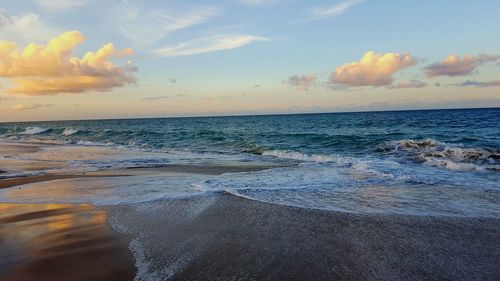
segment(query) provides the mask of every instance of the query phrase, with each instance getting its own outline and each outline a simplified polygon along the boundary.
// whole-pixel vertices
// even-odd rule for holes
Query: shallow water
[[[161,174],[136,176],[133,180],[116,178],[96,179],[68,179],[55,182],[28,184],[18,190],[0,190],[0,202],[71,202],[105,204],[120,204],[199,195],[227,190],[258,200],[305,207],[367,213],[388,213],[484,217],[500,217],[500,109],[476,109],[472,110],[448,110],[261,116],[73,121],[18,123],[0,123],[0,141],[47,143],[63,145],[44,145],[39,151],[0,157],[0,170],[7,170],[1,177],[60,172],[81,172],[175,165],[214,166],[221,165],[247,166],[262,163],[281,166],[267,170],[235,173],[230,172],[219,175],[199,174]]]

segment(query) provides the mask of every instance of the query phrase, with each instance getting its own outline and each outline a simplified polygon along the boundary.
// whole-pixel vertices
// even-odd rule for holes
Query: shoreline
[[[462,280],[497,280],[500,273],[497,263],[500,258],[500,218],[436,216],[352,213],[269,203],[222,191],[198,196],[155,200],[140,203],[109,205],[73,204],[34,204],[0,203],[0,279],[9,281],[106,280],[212,280]],[[106,170],[77,174],[50,174],[13,178],[0,180],[0,188],[16,190],[20,185],[48,181],[44,189],[38,186],[37,192],[46,192],[60,184],[57,180],[82,178],[117,177],[111,181],[121,187],[118,177],[142,176],[172,176],[195,177],[200,174],[209,175],[263,170],[274,166],[259,162],[244,166],[221,161],[216,165],[169,165],[158,167]],[[40,149],[40,146],[3,146],[4,155],[27,153]],[[11,173],[8,158],[1,168]],[[71,188],[63,189],[52,195],[71,193]],[[50,194],[48,202],[54,202],[54,197]],[[87,192],[87,185],[82,185],[82,191]],[[31,162],[22,167],[31,167]]]

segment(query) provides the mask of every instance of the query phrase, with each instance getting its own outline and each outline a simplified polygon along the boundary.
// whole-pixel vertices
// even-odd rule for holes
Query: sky
[[[147,1],[115,0],[17,0],[0,2],[0,121],[54,120],[186,116],[259,114],[450,108],[500,107],[500,1],[441,0],[437,1],[349,0],[342,1],[258,0],[190,1],[151,0]]]

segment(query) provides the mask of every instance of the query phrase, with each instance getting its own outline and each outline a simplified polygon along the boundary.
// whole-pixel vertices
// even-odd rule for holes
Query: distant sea
[[[108,169],[170,165],[181,160],[210,166],[213,161],[233,160],[248,163],[265,161],[275,163],[281,167],[255,172],[229,173],[218,176],[195,177],[192,182],[184,180],[174,184],[202,192],[217,192],[231,190],[239,195],[262,201],[304,207],[352,212],[485,217],[500,217],[500,109],[466,109],[462,110],[441,110],[251,116],[225,117],[173,118],[5,123],[0,123],[0,142],[29,142],[57,144],[66,146],[103,147],[135,152],[134,159],[102,159],[95,161],[73,159],[71,165],[73,169],[92,166],[97,169]],[[172,182],[164,185],[161,181],[156,181],[155,198],[166,198],[180,195],[173,191]],[[143,183],[135,182],[135,189],[140,190]],[[116,202],[123,202],[123,195],[117,195]]]

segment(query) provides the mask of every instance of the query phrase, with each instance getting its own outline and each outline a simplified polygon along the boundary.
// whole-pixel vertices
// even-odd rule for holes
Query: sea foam
[[[497,165],[495,165],[500,157],[500,150],[489,148],[470,148],[429,139],[420,140],[404,139],[387,143],[384,150],[402,155],[422,164],[454,170],[465,171],[488,170],[495,171]]]
[[[24,132],[23,132],[19,134],[30,135],[39,134],[47,131],[51,129],[47,128],[37,127],[27,127]]]
[[[68,136],[78,133],[79,131],[75,129],[69,128],[65,128],[65,129],[62,133],[62,135],[67,136]]]
[[[266,156],[270,156],[282,159],[286,159],[302,161],[323,163],[330,162],[337,162],[340,158],[339,156],[333,155],[311,154],[304,154],[299,152],[287,150],[269,150],[263,152],[262,155]]]

